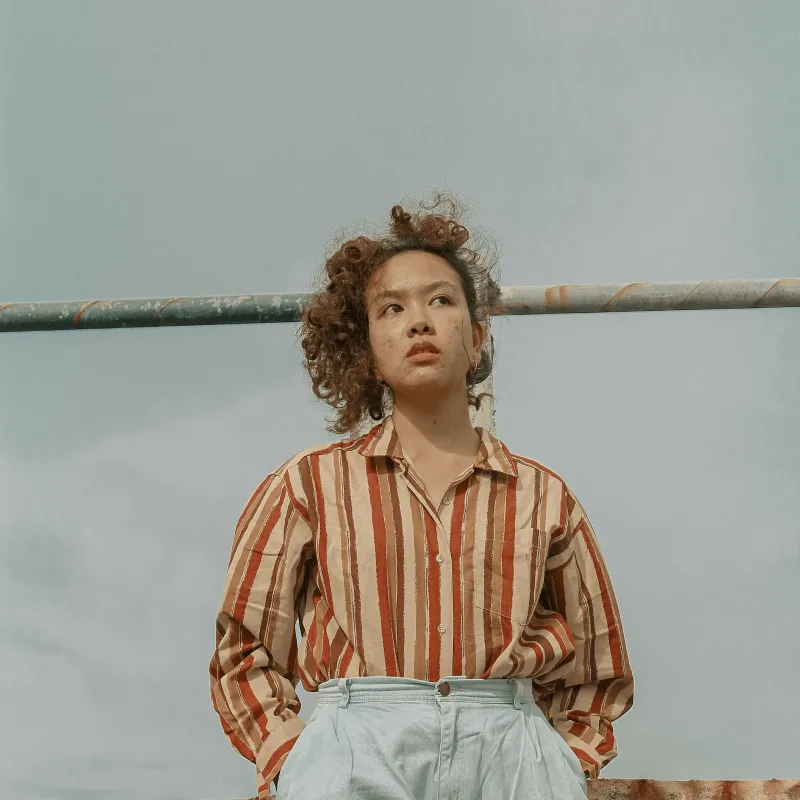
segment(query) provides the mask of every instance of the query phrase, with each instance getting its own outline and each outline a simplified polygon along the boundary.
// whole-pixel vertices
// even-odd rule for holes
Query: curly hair
[[[484,322],[499,306],[500,290],[496,275],[497,249],[491,237],[482,237],[482,246],[475,249],[465,247],[470,234],[457,220],[462,204],[443,192],[436,190],[432,204],[417,203],[421,210],[411,214],[398,204],[391,208],[389,233],[384,231],[372,237],[362,234],[343,241],[343,235],[333,239],[333,253],[326,259],[323,272],[318,277],[318,287],[302,314],[298,334],[304,354],[303,365],[309,374],[314,394],[337,410],[335,419],[327,419],[327,431],[336,434],[353,433],[366,416],[378,422],[387,414],[386,405],[391,388],[379,383],[374,373],[365,294],[370,278],[392,255],[411,250],[433,253],[445,259],[459,275],[472,322]],[[486,392],[475,397],[474,388],[491,374],[495,353],[486,338],[478,368],[464,377],[469,405],[479,409]],[[446,209],[444,213],[434,213],[441,205]]]

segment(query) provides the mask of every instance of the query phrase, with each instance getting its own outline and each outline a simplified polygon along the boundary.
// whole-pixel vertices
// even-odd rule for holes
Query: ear
[[[472,339],[475,352],[476,361],[480,359],[482,349],[486,334],[486,329],[483,324],[479,322],[474,322],[472,326],[473,335]]]

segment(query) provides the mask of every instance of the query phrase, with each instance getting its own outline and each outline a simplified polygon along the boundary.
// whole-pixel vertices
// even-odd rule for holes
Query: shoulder
[[[508,450],[508,455],[512,462],[516,465],[519,476],[525,478],[536,477],[544,475],[562,486],[566,489],[567,485],[566,481],[560,472],[543,462],[515,452]]]
[[[310,473],[312,462],[319,459],[335,458],[337,454],[351,451],[360,447],[368,434],[364,434],[357,437],[330,442],[315,444],[297,452],[274,469],[262,479],[259,487],[286,480],[295,481]]]
[[[575,505],[580,505],[577,496],[561,472],[539,460],[528,457],[512,451],[506,447],[507,456],[516,465],[519,480],[526,482],[535,482],[546,481],[550,489],[555,489],[556,493],[562,497],[570,509]]]
[[[318,458],[336,457],[336,452],[356,448],[362,443],[364,436],[333,442],[322,443],[308,447],[296,453],[261,478],[256,486],[250,490],[247,501],[239,519],[240,526],[265,507],[292,506],[305,517],[309,516],[309,506],[313,506],[313,461]]]
[[[291,471],[301,470],[313,460],[333,458],[339,454],[357,449],[361,446],[365,439],[367,434],[360,436],[336,441],[317,444],[306,448],[298,452],[280,466],[276,472],[285,473]]]
[[[556,528],[577,531],[582,524],[594,537],[594,533],[585,507],[577,495],[572,485],[567,482],[561,473],[540,461],[508,451],[510,457],[517,467],[519,478],[529,486],[537,486],[548,498],[547,502],[554,519],[559,519]],[[527,488],[523,484],[523,492]]]
[[[521,490],[526,493],[529,489],[543,496],[542,502],[547,509],[545,513],[548,523],[552,521],[552,532],[557,538],[570,531],[576,531],[582,522],[591,530],[585,509],[572,487],[567,482],[561,473],[540,461],[509,451],[510,458],[517,467],[518,481],[522,481]]]

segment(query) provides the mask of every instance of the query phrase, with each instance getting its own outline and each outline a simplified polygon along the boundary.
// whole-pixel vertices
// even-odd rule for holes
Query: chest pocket
[[[517,531],[513,539],[493,538],[482,538],[475,543],[473,553],[473,567],[470,574],[465,576],[465,583],[473,605],[480,610],[499,617],[504,617],[521,625],[526,624],[533,609],[533,600],[537,579],[534,573],[533,542],[530,531]]]

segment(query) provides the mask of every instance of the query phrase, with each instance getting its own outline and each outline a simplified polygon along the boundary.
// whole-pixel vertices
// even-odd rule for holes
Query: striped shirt
[[[581,504],[559,475],[540,463],[513,453],[487,430],[478,426],[481,442],[474,464],[453,481],[436,509],[412,463],[405,457],[390,414],[363,436],[304,450],[282,464],[256,488],[238,521],[216,626],[216,648],[210,664],[212,702],[232,745],[257,766],[259,797],[269,797],[268,788],[304,727],[295,688],[300,680],[309,692],[328,679],[352,676],[402,676],[431,681],[456,674],[472,678],[531,678],[536,702],[576,754],[590,779],[618,753],[611,723],[633,706],[633,681],[615,594],[595,534]],[[297,618],[302,632],[299,646],[294,632]]]

